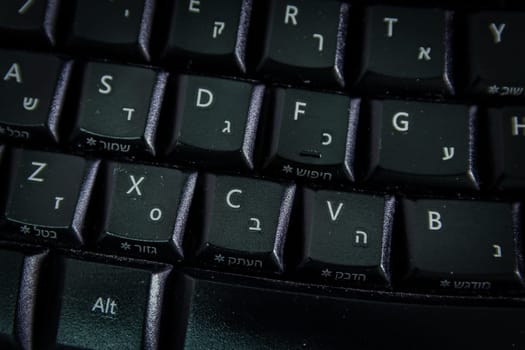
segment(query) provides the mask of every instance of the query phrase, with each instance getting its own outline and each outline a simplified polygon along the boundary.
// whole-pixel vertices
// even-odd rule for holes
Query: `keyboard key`
[[[268,10],[263,48],[257,69],[263,76],[275,80],[281,80],[343,87],[345,85],[343,69],[343,53],[345,49],[346,24],[349,6],[336,0],[317,1],[313,0],[293,0],[289,1],[271,0],[268,3]]]
[[[243,270],[247,272],[254,272],[279,273],[283,271],[283,252],[290,213],[295,192],[295,187],[267,181],[236,177],[208,175],[204,176],[203,193],[204,197],[199,214],[201,235],[198,239],[195,255],[198,262],[202,265],[231,270]]]
[[[86,65],[82,85],[77,121],[72,134],[72,141],[76,147],[88,151],[97,151],[132,157],[137,155],[155,155],[154,146],[157,126],[164,89],[167,78],[166,73],[158,73],[154,70],[138,67],[91,62]]]
[[[371,144],[368,162],[368,180],[392,188],[396,184],[408,188],[417,188],[421,191],[427,191],[431,188],[458,189],[474,190],[478,188],[477,180],[472,158],[473,117],[467,106],[447,104],[385,100],[372,102],[370,106],[371,125],[370,138]]]
[[[45,257],[45,253],[35,251],[24,253],[0,249],[0,281],[3,281],[0,285],[0,345],[1,349],[28,349],[33,348],[35,325],[35,308],[37,296],[41,295],[41,290],[36,290],[40,277],[40,268]]]
[[[525,346],[522,321],[525,317],[525,309],[519,306],[509,307],[497,306],[478,299],[475,305],[453,305],[442,299],[435,305],[427,305],[402,299],[384,301],[372,300],[379,295],[367,293],[362,297],[350,297],[351,293],[345,294],[345,298],[312,294],[312,288],[290,291],[291,283],[268,283],[250,287],[237,280],[222,281],[219,274],[212,274],[208,280],[192,276],[184,276],[185,294],[177,300],[187,300],[190,304],[184,309],[187,313],[176,312],[177,319],[187,317],[187,326],[181,336],[175,332],[186,319],[173,324],[170,328],[179,341],[173,340],[174,348],[200,349],[388,349],[400,344],[405,349],[424,349],[428,350],[451,349],[519,349]]]
[[[254,169],[253,156],[256,130],[264,92],[264,86],[239,81],[183,75],[178,78],[176,97],[172,99],[172,114],[173,130],[169,137],[168,153],[173,160],[192,165],[203,166],[207,168],[232,170],[233,169]]]
[[[481,12],[472,14],[467,17],[467,37],[466,58],[467,84],[468,92],[479,95],[504,96],[510,96],[521,97],[525,96],[525,68],[522,63],[525,59],[525,50],[521,44],[525,30],[525,13],[515,12]]]
[[[207,0],[176,1],[170,15],[169,35],[164,52],[165,57],[186,67],[196,67],[207,70],[218,69],[222,72],[234,72],[238,73],[246,71],[245,59],[248,24],[252,0],[225,0],[221,1]]]
[[[98,51],[102,53],[106,52],[119,57],[144,61],[150,61],[150,39],[154,4],[154,0],[137,0],[119,1],[97,0],[75,0],[74,11],[71,15],[72,20],[70,32],[68,32],[67,43],[69,47],[75,50],[84,51],[91,56]]]
[[[271,109],[272,123],[267,126],[267,131],[270,135],[270,144],[264,147],[267,152],[265,163],[268,172],[281,176],[310,181],[327,182],[344,182],[353,179],[353,156],[355,137],[355,126],[357,125],[358,101],[351,102],[348,97],[338,95],[279,88],[274,90],[274,98]]]
[[[79,157],[69,155],[16,149],[12,152],[10,181],[8,198],[3,220],[5,225],[2,234],[16,239],[43,242],[59,245],[69,245],[78,246],[84,242],[82,231],[88,202],[96,173],[97,163],[91,164]]]
[[[152,259],[163,259],[174,260],[183,258],[182,242],[189,210],[192,200],[197,175],[185,173],[174,169],[110,162],[107,166],[106,175],[107,179],[106,184],[105,211],[106,218],[98,244],[99,248],[122,255],[132,255]]]
[[[518,287],[517,263],[515,241],[518,231],[516,219],[519,215],[511,204],[501,203],[442,200],[402,200],[402,208],[406,245],[406,258],[407,270],[404,278],[414,285],[431,288],[438,291],[449,293],[466,291],[471,292],[493,291],[504,287],[508,288]]]
[[[0,50],[0,103],[0,135],[4,138],[26,142],[31,141],[36,143],[57,142],[58,138],[58,122],[64,101],[65,90],[71,71],[71,63],[49,55],[17,51]]]
[[[48,317],[47,328],[56,323],[57,331],[49,329],[47,333],[55,335],[55,339],[45,339],[44,342],[55,343],[53,348],[98,349],[157,349],[159,345],[159,328],[164,282],[167,273],[165,271],[153,272],[137,268],[117,266],[71,259],[64,259],[63,287],[57,294],[59,312],[57,321]],[[52,348],[49,343],[41,348]]]
[[[0,285],[0,346],[4,349],[15,349],[15,345],[18,343],[16,325],[16,314],[22,274],[24,259],[23,254],[4,250],[0,250],[0,279],[2,282]]]
[[[31,48],[48,46],[55,44],[55,28],[58,9],[58,2],[51,0],[24,0],[20,1],[10,0],[0,2],[0,41],[6,45],[20,47],[26,46],[30,43]]]
[[[448,94],[453,93],[450,76],[451,72],[447,33],[447,14],[444,10],[434,9],[422,9],[384,6],[370,6],[365,11],[365,19],[364,48],[362,56],[362,66],[359,81],[362,89],[378,93],[391,92],[404,93],[408,92],[422,94]]]
[[[491,159],[490,165],[492,182],[496,185],[496,189],[513,191],[525,189],[525,160],[522,155],[522,151],[525,147],[525,109],[520,107],[507,107],[503,108],[493,108],[488,111],[488,126],[490,133],[490,139],[489,152]]]
[[[369,284],[384,285],[390,278],[388,274],[389,260],[387,251],[390,245],[390,238],[394,205],[393,200],[361,194],[324,191],[316,191],[306,188],[303,192],[302,220],[303,244],[290,245],[291,248],[301,246],[300,261],[298,266],[301,276],[311,281],[324,284],[328,283],[342,285],[362,285]]]

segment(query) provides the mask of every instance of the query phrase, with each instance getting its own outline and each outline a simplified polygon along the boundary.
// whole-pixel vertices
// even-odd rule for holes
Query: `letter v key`
[[[330,201],[326,201],[327,204],[330,216],[332,221],[337,221],[337,219],[343,207],[343,203],[341,202],[340,201],[335,211],[335,214],[333,209],[332,202]]]

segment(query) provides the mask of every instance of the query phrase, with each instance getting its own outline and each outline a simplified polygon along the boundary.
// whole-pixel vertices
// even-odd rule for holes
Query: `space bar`
[[[451,304],[451,302],[416,303],[400,298],[395,301],[376,301],[371,299],[324,296],[278,290],[265,286],[247,286],[231,279],[227,282],[220,282],[220,274],[201,279],[186,274],[181,276],[177,290],[186,294],[176,299],[186,301],[185,307],[177,312],[179,318],[175,324],[185,324],[177,338],[178,348],[189,349],[350,349],[354,350],[373,349],[525,349],[525,305],[501,306],[478,305],[474,306]]]

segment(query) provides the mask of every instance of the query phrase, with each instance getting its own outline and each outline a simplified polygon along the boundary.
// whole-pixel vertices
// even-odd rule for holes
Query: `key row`
[[[16,149],[11,152],[7,202],[2,217],[1,236],[8,239],[65,247],[82,247],[115,255],[171,262],[182,262],[222,270],[276,276],[287,274],[299,279],[323,284],[352,285],[388,288],[392,281],[402,287],[408,285],[446,292],[496,290],[504,286],[507,290],[520,289],[520,260],[521,210],[519,204],[481,201],[402,198],[396,201],[393,197],[303,188],[288,184],[258,179],[224,175],[200,174],[183,172],[177,169],[127,163],[87,161],[77,156]]]
[[[3,350],[26,349],[198,349],[225,349],[233,344],[240,349],[268,348],[288,350],[299,344],[317,349],[345,348],[356,339],[375,348],[386,348],[393,338],[402,340],[412,348],[436,349],[450,346],[450,339],[466,339],[478,349],[491,343],[493,348],[501,348],[501,335],[505,336],[509,344],[523,344],[521,320],[524,314],[523,303],[515,303],[505,307],[500,306],[502,298],[497,298],[462,297],[461,302],[473,301],[474,305],[443,305],[443,297],[436,305],[415,303],[405,295],[387,301],[370,300],[370,293],[352,294],[332,289],[325,295],[310,294],[298,289],[290,291],[290,285],[276,281],[254,284],[263,281],[235,276],[191,270],[180,271],[164,266],[137,264],[130,261],[103,260],[95,256],[75,257],[58,256],[41,251],[21,252],[0,248],[0,345]],[[390,326],[399,321],[395,315],[403,312],[405,332],[387,327],[381,337],[377,337],[377,319]],[[432,319],[421,323],[421,315],[432,313]],[[268,323],[267,327],[260,327],[261,322]],[[337,296],[334,292],[341,292],[343,298]],[[349,329],[358,331],[349,334]],[[359,333],[367,338],[358,338]]]
[[[525,56],[520,44],[525,27],[525,12],[484,11],[458,15],[443,9],[382,6],[354,7],[347,3],[335,0],[279,1],[228,0],[219,2],[211,0],[181,0],[172,2],[138,1],[131,3],[100,0],[77,0],[64,3],[60,12],[56,1],[36,0],[23,4],[4,2],[0,7],[0,30],[7,45],[22,47],[28,40],[49,46],[58,44],[67,51],[92,56],[108,54],[125,59],[145,62],[158,61],[164,65],[248,76],[299,84],[311,83],[339,88],[354,85],[366,91],[424,95],[440,95],[455,94],[455,81],[461,81],[468,94],[487,96],[505,96],[524,97],[524,71],[521,64]],[[64,38],[57,37],[56,32],[67,33]],[[464,72],[455,76],[453,71]]]
[[[376,186],[393,185],[410,188],[442,188],[454,190],[478,190],[483,182],[486,187],[501,190],[525,189],[525,161],[519,151],[525,144],[525,109],[518,107],[493,108],[479,111],[466,105],[392,100],[375,100],[362,102],[343,95],[277,87],[267,89],[262,85],[250,82],[186,75],[168,77],[167,73],[145,68],[92,62],[85,65],[82,78],[67,84],[72,67],[70,63],[51,56],[2,50],[0,69],[3,79],[0,84],[0,135],[6,140],[33,144],[62,145],[85,152],[105,153],[121,157],[157,157],[166,161],[218,171],[260,171],[273,176],[323,183],[355,181]]]

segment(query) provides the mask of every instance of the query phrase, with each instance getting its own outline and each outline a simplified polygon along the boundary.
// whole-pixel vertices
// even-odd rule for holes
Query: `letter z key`
[[[98,163],[89,164],[85,159],[75,156],[35,151],[17,150],[12,151],[11,168],[7,203],[3,217],[3,234],[15,239],[30,241],[44,242],[56,245],[80,246],[84,241],[82,234],[82,227]]]

